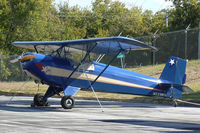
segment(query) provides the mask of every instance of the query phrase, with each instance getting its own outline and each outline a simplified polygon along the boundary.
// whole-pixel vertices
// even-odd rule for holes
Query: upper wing
[[[11,43],[14,45],[20,47],[26,48],[33,49],[37,48],[38,50],[47,51],[51,52],[56,50],[60,48],[61,47],[66,47],[70,48],[70,51],[73,52],[87,51],[91,49],[94,45],[96,45],[94,49],[92,51],[93,53],[102,54],[110,54],[118,52],[120,50],[138,50],[149,49],[156,50],[158,49],[150,45],[148,45],[140,41],[133,39],[125,37],[118,36],[116,37],[106,37],[102,38],[84,39],[78,40],[58,41],[18,41]]]

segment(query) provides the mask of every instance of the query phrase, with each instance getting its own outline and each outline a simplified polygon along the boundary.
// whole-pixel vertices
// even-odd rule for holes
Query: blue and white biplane
[[[120,53],[125,53],[131,50],[158,50],[154,47],[146,44],[137,40],[125,37],[118,36],[116,37],[110,37],[78,40],[58,41],[18,41],[11,43],[16,46],[35,50],[37,52],[28,52],[23,54],[16,59],[12,60],[11,62],[15,62],[20,61],[23,71],[37,83],[47,84],[49,87],[44,95],[39,94],[35,94],[33,102],[35,106],[48,106],[48,98],[60,93],[64,91],[64,95],[61,100],[61,104],[64,109],[70,109],[74,107],[75,101],[73,97],[81,88],[89,90],[94,89],[96,91],[103,91],[108,92],[130,94],[150,96],[160,96],[174,99],[182,96],[182,92],[189,89],[184,85],[186,78],[185,70],[187,61],[176,57],[170,57],[159,79],[123,69],[116,67],[110,65]],[[115,54],[108,64],[103,64],[95,61],[91,61],[90,56],[93,53],[102,55],[105,54]],[[84,50],[84,56],[80,62],[76,66],[74,61],[68,58],[69,55],[75,53],[80,53]],[[40,52],[44,52],[46,54],[40,54]]]

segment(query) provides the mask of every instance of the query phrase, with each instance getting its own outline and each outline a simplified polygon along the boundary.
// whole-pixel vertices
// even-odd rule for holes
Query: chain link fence
[[[125,55],[123,61],[123,66],[128,67],[132,67],[158,64],[163,63],[165,63],[170,56],[174,56],[182,58],[191,60],[192,59],[198,59],[198,37],[199,31],[198,27],[193,29],[176,31],[160,34],[147,36],[137,37],[135,39],[139,40],[146,43],[154,46],[158,48],[158,52],[146,51],[132,51]],[[15,58],[18,56],[4,56],[0,55],[0,81],[22,81],[29,80],[29,78],[24,75],[22,71],[19,63],[13,64],[12,64],[8,61]],[[108,55],[103,58],[101,62],[104,63],[108,63],[113,56],[114,55]],[[121,67],[122,60],[121,59],[117,59],[111,64],[115,66]]]
[[[181,58],[190,60],[194,59],[198,59],[198,42],[199,28],[195,28],[193,29],[183,30],[154,35],[138,37],[134,38],[136,39],[146,43],[154,46],[158,48],[158,52],[146,51],[133,51],[129,53],[125,56],[125,66],[128,67],[140,66],[151,65],[166,63],[167,59],[172,56],[180,57]],[[120,61],[119,59],[113,63],[117,66],[121,66]]]
[[[183,30],[165,33],[156,35],[141,37],[136,38],[141,41],[146,42],[158,48],[159,51],[155,52],[155,58],[153,61],[153,56],[151,64],[155,63],[158,64],[165,62],[170,56],[174,56],[179,57],[185,59],[189,59],[189,60],[198,58],[198,39],[199,29],[197,28],[193,28],[195,29]]]

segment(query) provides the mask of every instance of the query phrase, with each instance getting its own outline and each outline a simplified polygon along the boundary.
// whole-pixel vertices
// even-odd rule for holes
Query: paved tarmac
[[[7,96],[0,96],[0,133],[14,132],[25,133],[36,133],[40,132],[45,133],[45,132],[52,133],[50,132],[59,133],[73,132],[80,133],[129,133],[138,132],[136,133],[145,132],[173,132],[171,133],[178,132],[200,132],[200,108],[194,107],[178,107],[166,106],[151,104],[135,103],[125,102],[121,102],[101,101],[104,108],[104,113],[100,108],[97,102],[93,100],[77,100],[75,108],[68,110],[62,109],[60,105],[60,98],[49,98],[50,107],[38,107],[34,108],[30,107],[32,101],[32,97],[26,97],[18,96],[14,97],[10,103],[8,103],[11,97]]]

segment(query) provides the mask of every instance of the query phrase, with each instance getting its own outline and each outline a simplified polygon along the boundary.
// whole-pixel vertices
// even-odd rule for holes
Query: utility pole
[[[166,28],[168,28],[168,11],[166,14],[166,19],[165,17],[166,23]]]
[[[187,59],[187,32],[190,26],[190,23],[185,30],[185,59]]]
[[[200,21],[199,23],[199,29],[198,42],[198,59],[200,59]]]
[[[158,28],[155,33],[153,35],[152,46],[155,46],[156,36],[156,35],[159,30]],[[152,54],[152,65],[155,65],[155,51],[153,51]]]

